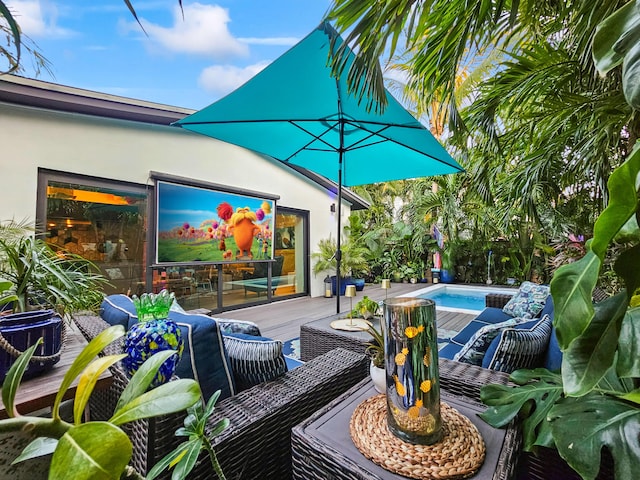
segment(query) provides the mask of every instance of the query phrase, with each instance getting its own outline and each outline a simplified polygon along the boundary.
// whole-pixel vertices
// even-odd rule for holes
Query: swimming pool
[[[436,285],[415,291],[410,295],[434,300],[436,304],[436,308],[443,310],[477,313],[485,308],[485,296],[489,293],[513,293],[517,290],[512,289],[491,287],[475,286],[441,285]]]

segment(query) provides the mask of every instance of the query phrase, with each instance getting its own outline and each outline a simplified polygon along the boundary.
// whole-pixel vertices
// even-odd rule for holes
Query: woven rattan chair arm
[[[512,297],[514,295],[510,294],[494,293],[490,293],[485,296],[485,307],[503,308],[506,304]]]

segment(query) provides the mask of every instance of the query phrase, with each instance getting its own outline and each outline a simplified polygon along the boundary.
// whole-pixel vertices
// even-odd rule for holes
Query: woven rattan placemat
[[[445,403],[441,402],[441,411],[443,434],[441,441],[432,445],[418,445],[406,442],[393,435],[387,425],[386,395],[380,394],[363,401],[355,410],[351,418],[350,427],[351,438],[356,446],[366,457],[387,470],[410,478],[421,479],[462,479],[472,476],[481,466],[485,457],[485,445],[480,433],[470,420]]]

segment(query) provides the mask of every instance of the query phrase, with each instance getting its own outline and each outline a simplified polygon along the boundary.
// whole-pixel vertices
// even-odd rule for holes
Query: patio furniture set
[[[266,381],[239,391],[233,380],[226,386],[208,425],[213,425],[226,416],[230,421],[230,426],[213,439],[213,446],[227,478],[305,479],[394,479],[406,478],[378,467],[354,448],[349,437],[349,418],[359,401],[375,394],[368,376],[369,362],[363,351],[370,338],[363,332],[332,331],[316,321],[301,327],[302,364]],[[481,412],[480,388],[489,383],[509,384],[507,373],[445,358],[439,358],[440,386],[444,399],[464,412],[480,430],[487,446],[485,465],[474,478],[509,479],[579,478],[551,449],[538,456],[521,452],[522,439],[518,427],[512,424],[503,430],[496,430],[476,418],[475,413]],[[131,463],[138,471],[146,472],[181,441],[173,434],[182,424],[184,413],[134,423],[126,427],[134,445],[134,456]],[[210,352],[203,360],[195,350],[199,348],[210,348],[229,334],[227,320],[217,322],[206,316],[178,313],[179,322],[192,322],[188,335],[203,334],[203,325],[214,329],[206,342],[198,347],[194,337],[188,339],[194,351],[184,353],[193,369],[189,374],[178,370],[177,375],[196,377],[202,384],[204,367],[212,368],[216,361]],[[90,403],[91,419],[110,418],[119,395],[128,383],[128,376],[118,364],[111,368],[113,382],[109,389],[95,392]],[[74,321],[86,339],[90,340],[112,323],[114,318],[106,315],[110,322],[93,315],[75,316]],[[211,478],[212,474],[208,459],[203,456],[189,478]],[[232,380],[237,366],[231,357],[226,376]],[[122,343],[114,342],[104,353],[121,352]],[[210,395],[212,390],[202,387],[203,395]]]

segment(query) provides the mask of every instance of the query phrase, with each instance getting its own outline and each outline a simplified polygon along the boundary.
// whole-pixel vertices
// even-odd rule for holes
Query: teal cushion
[[[491,324],[483,326],[475,333],[472,336],[466,344],[454,355],[453,360],[476,365],[481,365],[486,352],[494,339],[498,335],[502,329],[514,326],[523,321],[521,318],[513,318],[497,324]]]
[[[535,318],[543,309],[546,303],[547,298],[549,295],[549,286],[536,284],[531,282],[525,281],[520,286],[517,293],[511,298],[503,308],[503,312],[514,317],[531,318]]]
[[[552,325],[549,316],[545,314],[543,318],[524,323],[511,328],[504,328],[499,335],[489,349],[482,364],[483,367],[508,373],[523,368],[534,368],[542,365],[544,355],[549,345]]]
[[[253,386],[276,378],[283,374],[287,371],[287,365],[282,350],[282,342],[252,335],[236,333],[224,335],[225,346],[229,357],[236,385],[240,392]]]
[[[111,325],[122,325],[125,329],[129,328],[130,323],[136,323],[138,320],[135,306],[131,298],[123,294],[116,294],[105,297],[100,307],[100,315],[102,319]]]
[[[181,330],[185,345],[182,357],[176,368],[176,375],[182,378],[192,378],[199,382],[205,401],[216,391],[221,390],[220,400],[236,394],[236,389],[222,334],[216,322],[210,316],[199,314],[188,314],[174,311],[170,311],[169,318],[177,323]]]

